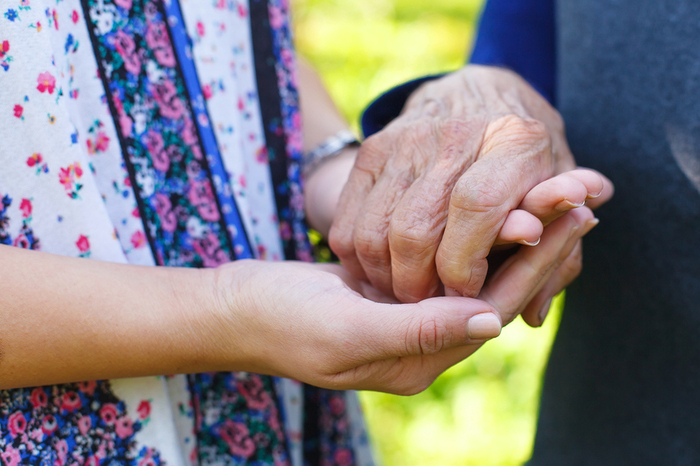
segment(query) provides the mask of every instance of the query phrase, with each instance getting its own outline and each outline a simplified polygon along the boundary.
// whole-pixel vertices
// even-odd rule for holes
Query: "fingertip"
[[[475,340],[485,340],[494,338],[499,336],[502,330],[502,324],[500,319],[495,313],[481,313],[471,317],[467,323],[467,334],[470,339]]]
[[[517,208],[509,213],[500,231],[497,239],[495,245],[511,243],[517,243],[529,246],[535,246],[539,243],[543,230],[542,222],[534,215],[526,211]]]

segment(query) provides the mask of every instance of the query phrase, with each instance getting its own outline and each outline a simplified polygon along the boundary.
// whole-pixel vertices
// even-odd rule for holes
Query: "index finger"
[[[439,276],[445,286],[456,290],[464,296],[476,297],[481,289],[488,269],[487,257],[509,212],[517,207],[530,189],[542,180],[550,177],[553,172],[553,159],[551,151],[551,141],[543,123],[508,115],[491,124],[482,143],[480,157],[460,178],[452,191],[446,228],[436,256],[436,264]]]

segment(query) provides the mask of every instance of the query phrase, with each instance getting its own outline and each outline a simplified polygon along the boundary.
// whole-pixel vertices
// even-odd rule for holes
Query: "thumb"
[[[438,297],[411,304],[380,304],[372,303],[360,313],[365,321],[363,326],[365,338],[368,361],[399,357],[435,354],[450,348],[482,343],[486,340],[497,337],[501,331],[502,325],[500,317],[492,306],[485,301],[462,297]]]

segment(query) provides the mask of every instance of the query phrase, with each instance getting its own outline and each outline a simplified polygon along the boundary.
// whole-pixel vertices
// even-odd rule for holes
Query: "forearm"
[[[326,237],[330,228],[341,191],[347,180],[357,153],[357,148],[348,148],[340,155],[322,163],[316,170],[307,177],[305,184],[305,206],[308,220],[310,225]],[[304,150],[308,152],[316,147],[329,137],[349,128],[348,124],[340,114],[318,75],[305,61],[299,60],[299,86],[301,113],[303,118],[304,136]]]
[[[0,246],[0,261],[3,265],[0,291],[0,389],[88,380],[216,370],[224,365],[217,336],[220,332],[214,305],[213,272],[204,270],[133,266],[66,257]]]

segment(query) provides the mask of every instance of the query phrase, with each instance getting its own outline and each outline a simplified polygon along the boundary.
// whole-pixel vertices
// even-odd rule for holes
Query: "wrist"
[[[356,159],[359,147],[348,147],[331,160],[326,161],[305,180],[305,208],[308,224],[326,238],[330,229],[342,190],[347,181]]]

